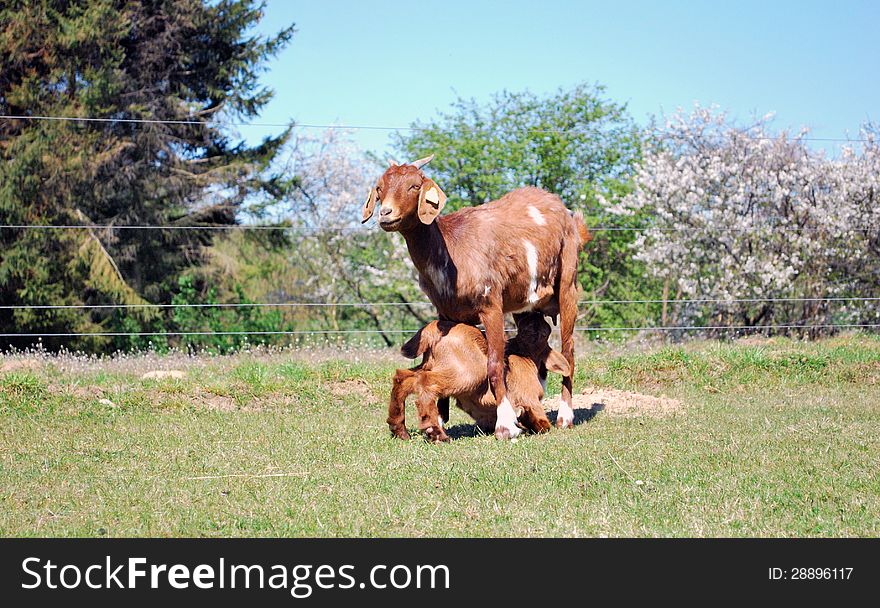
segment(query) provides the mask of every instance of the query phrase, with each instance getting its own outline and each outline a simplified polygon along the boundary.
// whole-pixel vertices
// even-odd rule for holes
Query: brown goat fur
[[[563,377],[562,402],[557,426],[570,426],[573,420],[571,375],[574,371],[573,335],[578,295],[576,276],[578,252],[589,237],[581,217],[570,213],[558,196],[534,187],[519,188],[495,201],[439,216],[447,197],[435,182],[426,177],[420,169],[432,156],[409,165],[391,165],[370,192],[363,210],[364,223],[372,216],[377,202],[382,203],[378,223],[383,230],[401,232],[418,273],[421,288],[436,307],[440,320],[485,325],[487,344],[487,376],[498,406],[495,434],[501,439],[518,435],[510,401],[506,399],[504,314],[537,311],[553,318],[559,317],[563,356],[568,361],[569,373]]]
[[[437,408],[437,399],[454,397],[458,406],[472,417],[484,432],[493,432],[496,422],[496,402],[490,389],[487,373],[487,343],[484,334],[474,326],[443,321],[433,321],[424,327],[401,348],[402,355],[412,358],[423,355],[421,364],[411,369],[398,369],[394,377],[387,422],[393,435],[404,439],[409,438],[405,423],[405,400],[410,395],[415,394],[420,428],[432,442],[449,440]],[[551,329],[541,313],[525,313],[517,316],[518,334],[507,343],[506,349],[508,394],[520,424],[535,433],[545,432],[551,426],[541,403],[548,371],[564,374],[570,373],[569,365],[562,355],[548,345]]]

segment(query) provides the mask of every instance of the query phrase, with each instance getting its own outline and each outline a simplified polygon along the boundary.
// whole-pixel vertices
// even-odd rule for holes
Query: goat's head
[[[400,165],[392,161],[389,167],[371,190],[364,205],[362,223],[367,221],[372,216],[377,202],[381,205],[379,224],[382,229],[389,232],[410,230],[419,223],[430,224],[436,219],[445,204],[447,197],[434,181],[424,176],[420,169],[433,158],[433,154],[412,163]]]
[[[511,350],[522,356],[531,358],[539,368],[542,362],[548,370],[565,376],[570,375],[570,366],[563,355],[550,347],[549,342],[551,328],[545,319],[543,313],[536,312],[518,314],[514,316],[517,327],[517,334],[511,341]]]

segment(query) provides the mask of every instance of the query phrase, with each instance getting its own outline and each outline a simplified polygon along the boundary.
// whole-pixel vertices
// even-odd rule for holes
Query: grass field
[[[226,357],[145,356],[103,360],[70,357],[0,358],[0,495],[0,536],[880,536],[880,339],[852,336],[812,343],[777,340],[725,343],[698,342],[680,346],[595,346],[581,350],[575,387],[608,387],[679,399],[682,406],[669,412],[582,413],[576,428],[504,443],[474,433],[462,412],[455,411],[449,425],[459,438],[448,444],[391,440],[384,422],[391,372],[407,363],[392,353],[324,352],[243,353]],[[175,368],[186,372],[183,379],[142,380],[144,371]]]

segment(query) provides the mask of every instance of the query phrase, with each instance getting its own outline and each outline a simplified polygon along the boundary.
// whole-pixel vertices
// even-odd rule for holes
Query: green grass
[[[406,362],[387,356],[354,357],[351,353],[313,363],[293,354],[244,354],[219,358],[72,362],[50,358],[0,374],[0,536],[880,536],[880,339],[847,337],[813,343],[773,340],[756,344],[703,342],[681,346],[582,349],[575,389],[593,385],[674,397],[686,404],[672,415],[616,417],[605,411],[571,430],[502,443],[486,436],[467,436],[443,445],[390,439],[384,420],[391,373]],[[157,365],[188,370],[186,379],[140,380],[141,374]],[[466,416],[455,410],[449,426],[467,424]]]

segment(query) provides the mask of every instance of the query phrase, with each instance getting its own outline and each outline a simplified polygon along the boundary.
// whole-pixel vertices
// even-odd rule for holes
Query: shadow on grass
[[[476,424],[457,424],[446,429],[447,434],[451,440],[456,440],[464,438],[472,438],[484,436],[486,435]]]
[[[473,438],[487,435],[474,424],[457,424],[446,429],[447,435],[453,440],[465,438]],[[584,424],[590,421],[600,412],[605,409],[604,403],[593,403],[590,408],[579,408],[574,410],[574,426]],[[557,415],[557,411],[552,411],[547,413],[551,424],[555,426]]]
[[[586,423],[592,420],[597,414],[605,409],[605,404],[597,402],[592,404],[590,408],[580,408],[574,409],[574,419],[573,424],[576,426]],[[553,425],[555,426],[557,415],[556,411],[548,412],[548,417]]]

